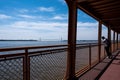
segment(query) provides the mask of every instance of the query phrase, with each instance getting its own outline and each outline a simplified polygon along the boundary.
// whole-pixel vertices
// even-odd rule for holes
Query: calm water
[[[56,45],[67,44],[67,41],[0,41],[0,48],[4,48],[13,47],[22,47],[25,46],[23,47],[28,46],[39,46],[52,45]],[[93,40],[84,40],[80,41],[77,41],[77,43],[94,43],[97,41]]]
[[[17,47],[30,46],[38,46],[51,45],[62,44],[66,44],[66,42],[62,41],[0,41],[0,48],[13,47]]]

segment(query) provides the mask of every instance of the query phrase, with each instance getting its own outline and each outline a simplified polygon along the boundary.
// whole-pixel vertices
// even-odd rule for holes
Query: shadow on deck
[[[106,58],[98,64],[85,73],[81,76],[80,75],[79,80],[120,80],[118,78],[120,77],[118,75],[120,74],[120,70],[117,68],[120,68],[120,53],[119,55],[120,51],[120,50],[117,51],[113,53],[113,58],[111,59]],[[119,63],[119,65],[115,65],[118,64]],[[117,75],[117,76],[114,75],[118,74]]]

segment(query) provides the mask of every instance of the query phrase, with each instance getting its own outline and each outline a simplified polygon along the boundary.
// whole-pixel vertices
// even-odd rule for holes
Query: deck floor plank
[[[120,53],[113,61],[104,73],[100,78],[100,80],[120,80]]]
[[[86,73],[79,77],[79,80],[120,80],[120,79],[117,79],[117,78],[120,78],[120,70],[119,70],[120,69],[120,54],[118,56],[116,56],[119,53],[119,50],[114,53],[113,53],[113,59],[108,59],[108,58],[105,58],[104,60],[100,62],[99,64],[97,64],[95,67],[92,68],[91,70],[87,71]],[[109,77],[110,75],[112,75],[111,77],[113,77],[113,79]],[[110,78],[110,79],[107,79],[107,76],[108,76],[108,78]],[[111,69],[113,69],[112,71]],[[112,75],[113,73],[114,75]],[[116,77],[115,79],[114,77]],[[118,74],[116,75],[116,74]],[[116,65],[117,64],[117,65]],[[108,74],[107,74],[108,73]],[[110,73],[110,74],[109,73]],[[115,76],[114,75],[115,75]]]

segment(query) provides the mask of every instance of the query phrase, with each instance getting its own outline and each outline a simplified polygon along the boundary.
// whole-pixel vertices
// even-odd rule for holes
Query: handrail
[[[27,49],[31,49],[44,48],[54,47],[58,47],[69,46],[66,44],[64,45],[54,45],[42,46],[29,46],[23,47],[19,47],[13,48],[15,47],[11,48],[0,48],[0,52],[3,51],[16,50]],[[98,45],[98,43],[83,43],[79,44],[75,44],[78,45],[87,45],[91,44],[94,45]]]
[[[19,56],[24,56],[26,54],[24,53],[18,53],[16,54],[4,54],[0,55],[0,58],[12,57]]]
[[[24,47],[10,48],[0,48],[0,52],[14,51],[20,50],[24,50],[24,52],[20,53],[16,53],[12,54],[14,53],[10,54],[0,54],[0,58],[12,57],[17,56],[22,56],[26,54],[25,52],[27,49],[28,53],[29,55],[37,53],[45,52],[50,51],[60,50],[67,49],[67,48],[51,49],[51,50],[46,49],[46,50],[32,51],[28,51],[28,50],[33,49],[37,49],[48,48],[52,48],[56,47],[54,48],[59,47],[64,47],[68,45],[51,45],[49,46],[38,46],[28,47]]]
[[[15,50],[19,50],[32,49],[45,48],[55,47],[59,47],[68,46],[66,45],[52,45],[48,46],[34,46],[30,47],[32,46],[28,47],[23,47],[11,48],[0,48],[0,52],[9,51]]]
[[[29,78],[30,73],[29,71],[31,70],[27,69],[30,67],[30,59],[28,59],[32,56],[43,55],[51,54],[59,52],[63,52],[67,51],[69,45],[52,45],[48,46],[32,46],[24,47],[10,48],[0,48],[0,52],[7,52],[12,51],[23,50],[20,52],[16,52],[13,54],[14,53],[10,54],[1,54],[0,57],[1,58],[0,61],[3,60],[7,60],[16,58],[21,57],[23,58],[23,62],[24,66],[23,64],[24,69],[23,72],[25,80],[29,80],[30,76]],[[76,44],[76,50],[78,49],[89,48],[89,66],[87,68],[89,68],[93,66],[94,64],[91,63],[91,48],[95,46],[98,46],[98,43],[86,43],[84,44]],[[84,72],[83,70],[79,70],[81,71],[76,72],[76,75],[80,75],[79,74]],[[86,71],[85,69],[87,69],[85,68],[83,69]]]
[[[36,55],[34,54],[37,53],[38,53],[50,51],[60,50],[66,49],[68,49],[64,47],[68,46],[69,45],[51,45],[49,46],[36,46],[24,47],[10,48],[0,48],[0,52],[13,51],[22,50],[26,51],[24,50],[36,49],[49,48],[47,49],[45,50],[33,51],[29,52],[28,50],[29,55],[32,54]],[[79,49],[85,48],[91,46],[91,47],[99,45],[96,43],[84,43],[82,44],[77,44],[76,49],[78,49],[81,48]],[[23,53],[18,53],[14,54],[16,53],[12,54],[0,54],[0,58],[5,57],[10,57],[14,56],[12,57],[16,56],[20,56],[25,55],[25,52],[21,52]],[[52,49],[50,50],[48,49],[50,48],[55,48],[53,47],[57,48],[55,47],[63,47],[63,48]]]

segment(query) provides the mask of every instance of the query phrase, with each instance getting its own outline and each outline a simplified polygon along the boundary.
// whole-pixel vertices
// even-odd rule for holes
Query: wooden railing
[[[67,66],[66,68],[67,63],[66,59],[67,57],[67,53],[68,45],[53,45],[51,46],[41,46],[27,47],[9,48],[1,48],[0,51],[1,55],[0,56],[0,79],[5,80],[9,79],[10,80],[36,80],[34,79],[41,80],[60,80],[64,79],[65,73]],[[86,71],[95,65],[99,62],[98,59],[98,52],[97,48],[98,48],[97,44],[92,44],[88,43],[86,44],[77,44],[76,47],[76,66],[75,64],[76,70],[76,76],[79,76]],[[101,56],[100,56],[102,60],[105,56],[104,45],[100,45],[102,46]],[[8,54],[4,53],[6,52],[10,53]]]
[[[30,77],[30,72],[32,72],[30,68],[32,62],[30,61],[32,61],[32,57],[37,56],[46,55],[48,54],[59,53],[67,51],[67,45],[54,45],[50,46],[40,46],[30,47],[26,47],[10,48],[4,48],[0,49],[1,54],[0,57],[0,68],[1,66],[0,70],[1,74],[0,72],[0,79],[7,80],[5,79],[14,80],[30,80],[34,79]],[[19,70],[19,71],[14,70],[18,68],[17,67],[20,65],[22,65],[21,67]],[[16,62],[16,65],[11,65],[10,66],[8,65],[13,63],[13,60],[15,64]],[[4,69],[9,71],[8,72],[4,72],[3,68]],[[11,70],[11,66],[13,67],[13,73]],[[19,77],[17,72],[20,72],[18,73],[22,75]],[[11,77],[11,75],[9,75],[9,72],[10,74],[14,73]],[[22,69],[22,70],[20,73],[21,68]],[[5,53],[8,52],[7,54]],[[17,75],[16,77],[14,76]],[[20,62],[19,60],[20,58]],[[54,63],[53,61],[52,63]],[[38,64],[37,62],[36,64]],[[47,61],[46,62],[47,64]],[[22,61],[22,64],[21,63]],[[7,66],[4,66],[5,65]],[[6,67],[8,68],[5,68]]]

